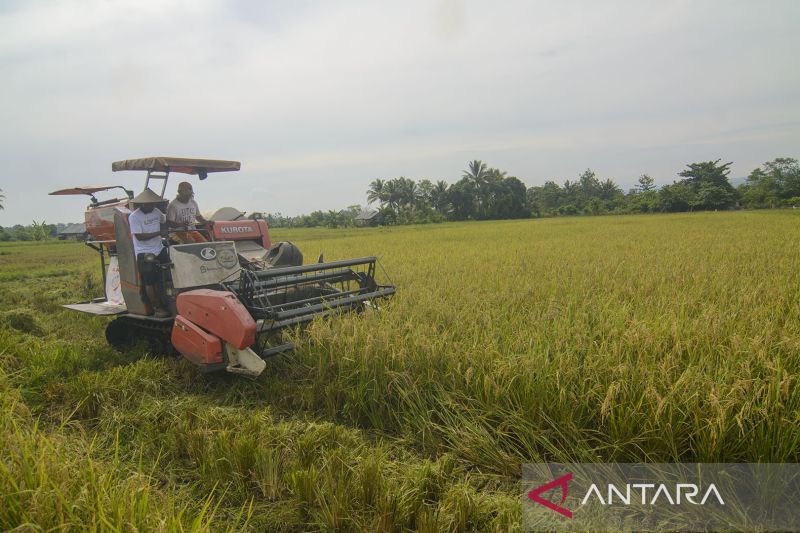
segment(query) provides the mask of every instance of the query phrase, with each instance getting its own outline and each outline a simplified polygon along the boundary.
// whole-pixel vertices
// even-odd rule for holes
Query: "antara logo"
[[[606,484],[605,496],[596,483],[591,483],[580,502],[581,506],[594,499],[604,506],[619,504],[624,505],[655,505],[659,503],[671,505],[680,505],[685,502],[694,505],[704,505],[710,500],[714,500],[720,505],[726,505],[719,491],[713,483],[703,492],[697,484],[683,483],[677,483],[673,488],[664,484],[646,483],[626,484],[620,487],[611,483]],[[571,510],[563,506],[569,493],[569,483],[574,478],[571,472],[531,491],[527,495],[529,499],[554,511],[568,518],[572,518],[573,514]],[[560,504],[556,504],[541,497],[542,494],[556,488],[561,488]],[[702,496],[699,501],[695,500],[702,492]]]
[[[561,487],[561,499],[560,504],[564,504],[569,492],[569,487],[568,483],[572,480],[572,472],[561,477],[533,490],[528,493],[528,497],[533,501],[569,518],[572,518],[573,514],[569,509],[553,503],[540,497],[541,494],[557,487]]]
[[[221,233],[247,233],[252,231],[250,227],[246,226],[239,226],[227,227],[223,226],[225,227],[221,227]]]

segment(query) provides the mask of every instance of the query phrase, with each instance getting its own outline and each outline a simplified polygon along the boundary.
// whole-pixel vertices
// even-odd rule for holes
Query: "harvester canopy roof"
[[[206,159],[181,158],[173,157],[149,157],[145,158],[132,159],[114,162],[112,164],[112,171],[134,170],[157,171],[182,173],[186,174],[201,175],[209,173],[218,172],[239,171],[241,165],[239,161],[214,160]]]
[[[112,185],[110,186],[81,186],[54,191],[49,193],[49,195],[79,195],[83,194],[87,195],[91,195],[97,192],[99,192],[108,190],[120,187],[116,185]]]

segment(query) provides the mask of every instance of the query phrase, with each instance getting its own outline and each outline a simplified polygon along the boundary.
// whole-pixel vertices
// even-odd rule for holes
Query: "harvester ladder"
[[[148,171],[145,186],[145,188],[149,188],[149,183],[151,179],[162,180],[162,185],[160,195],[163,199],[165,192],[167,183],[169,175],[169,172],[163,173],[154,173],[154,171]]]

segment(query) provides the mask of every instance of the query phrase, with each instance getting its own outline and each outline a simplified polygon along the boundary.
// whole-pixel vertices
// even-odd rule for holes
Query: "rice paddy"
[[[144,347],[120,355],[104,343],[105,320],[64,310],[59,305],[103,294],[97,255],[80,243],[0,244],[0,529],[75,531],[310,531],[506,531],[520,529],[520,465],[529,461],[779,462],[800,460],[800,274],[800,216],[795,210],[776,211],[570,218],[339,230],[307,229],[273,231],[273,240],[293,240],[311,261],[324,252],[326,261],[376,254],[399,291],[380,311],[316,322],[296,337],[297,351],[270,360],[262,377],[252,381],[228,375],[204,375],[183,359],[147,353]]]

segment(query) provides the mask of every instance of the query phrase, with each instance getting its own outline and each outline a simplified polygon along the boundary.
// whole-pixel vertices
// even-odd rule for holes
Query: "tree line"
[[[68,226],[65,224],[48,224],[43,221],[39,222],[34,221],[31,225],[26,226],[18,224],[11,227],[0,227],[0,242],[19,241],[39,241],[46,240],[57,237],[59,232]]]
[[[422,179],[418,181],[405,177],[372,180],[366,192],[368,206],[376,206],[373,211],[356,204],[342,210],[315,211],[310,214],[292,217],[276,213],[252,213],[249,218],[265,218],[272,227],[352,227],[360,222],[393,225],[431,223],[447,221],[509,219],[536,217],[669,212],[790,207],[800,205],[800,165],[795,158],[776,158],[753,170],[742,184],[735,188],[729,181],[731,162],[723,163],[719,160],[688,164],[671,184],[658,187],[651,176],[644,174],[639,177],[636,186],[626,192],[611,178],[601,179],[590,169],[560,184],[548,179],[544,184],[529,187],[520,179],[478,160],[470,161],[457,182],[450,184],[443,180]],[[19,240],[43,240],[54,236],[65,226],[35,222],[29,226],[0,227],[0,241]],[[5,198],[0,189],[0,209]]]
[[[377,214],[369,220],[386,225],[472,220],[487,220],[562,216],[670,212],[787,207],[800,205],[800,166],[794,158],[777,158],[752,171],[744,183],[734,188],[729,179],[731,162],[723,163],[719,160],[688,164],[671,184],[658,187],[651,176],[644,174],[639,177],[635,186],[626,192],[611,178],[601,179],[590,169],[560,184],[551,179],[540,185],[527,187],[522,180],[479,160],[469,162],[460,179],[454,183],[424,179],[417,181],[405,177],[373,180],[366,191],[368,205],[376,207]],[[271,225],[279,227],[301,227],[320,226],[339,227],[355,225],[365,210],[356,205],[340,211],[319,211],[298,217],[265,215]]]

